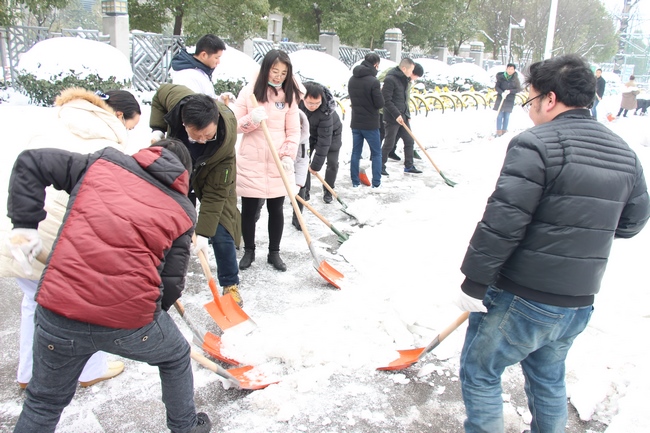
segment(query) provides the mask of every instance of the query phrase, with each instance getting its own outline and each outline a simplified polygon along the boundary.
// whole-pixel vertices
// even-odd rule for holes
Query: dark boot
[[[279,251],[270,251],[267,259],[268,263],[272,264],[275,269],[283,272],[287,270],[286,264],[284,263],[279,254]]]
[[[292,218],[292,224],[297,230],[302,231],[302,229],[300,225],[299,221],[297,217],[294,212],[294,214]]]
[[[323,202],[327,204],[330,204],[333,200],[332,194],[328,191],[325,191],[323,195]]]
[[[251,265],[255,260],[255,250],[251,249],[245,249],[245,250],[244,254],[239,263],[239,269],[242,270],[249,268]]]
[[[193,427],[190,433],[210,433],[212,424],[207,414],[201,412],[197,414],[197,426]]]

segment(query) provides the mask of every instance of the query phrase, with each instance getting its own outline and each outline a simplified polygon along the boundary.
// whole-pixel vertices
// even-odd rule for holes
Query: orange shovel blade
[[[229,358],[222,354],[222,343],[220,337],[210,332],[206,332],[202,346],[202,349],[207,353],[214,358],[226,363],[233,365],[241,365],[238,361]]]
[[[256,390],[265,388],[272,384],[278,383],[278,381],[270,382],[262,375],[255,372],[253,366],[246,366],[226,370],[238,380],[240,388],[250,390]]]
[[[417,349],[398,350],[400,357],[388,364],[388,366],[382,367],[378,367],[377,370],[401,370],[407,368],[417,362],[420,358],[425,349],[426,348],[415,348]]]
[[[326,261],[322,260],[316,269],[321,276],[329,283],[335,287],[335,288],[340,289],[340,281],[344,278],[343,274],[338,271],[326,262]]]
[[[367,186],[371,186],[371,183],[365,171],[365,169],[361,168],[360,171],[359,175],[359,179],[361,183]]]
[[[220,297],[216,288],[216,283],[212,277],[209,281],[209,285],[213,295],[213,301],[209,302],[204,306],[210,315],[221,329],[225,330],[247,321],[252,321],[249,317],[235,301],[229,293]]]

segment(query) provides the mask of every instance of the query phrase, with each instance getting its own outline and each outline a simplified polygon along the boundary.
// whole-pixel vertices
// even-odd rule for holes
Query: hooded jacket
[[[254,83],[250,83],[241,90],[234,107],[234,112],[238,122],[238,131],[243,133],[237,156],[238,173],[237,184],[237,194],[242,197],[257,198],[274,198],[286,196],[287,192],[261,127],[252,121],[250,113],[254,108],[251,99],[253,93]],[[298,103],[295,99],[291,105],[286,102],[284,91],[280,88],[277,93],[269,86],[267,90],[267,102],[260,102],[259,106],[264,107],[268,116],[266,123],[274,146],[280,159],[288,155],[294,161],[297,153],[300,136],[300,123]]]
[[[160,147],[149,147],[130,157],[110,147],[85,155],[54,149],[27,150],[19,154],[9,181],[8,214],[15,228],[36,228],[46,214],[43,208],[46,186],[54,185],[70,194],[68,208],[39,285],[35,300],[43,307],[69,319],[112,328],[127,329],[138,328],[152,322],[161,309],[171,307],[183,289],[196,213],[188,197],[189,175],[176,155]]]
[[[311,160],[310,168],[315,171],[320,171],[326,160],[329,152],[337,151],[341,148],[342,142],[342,124],[336,110],[336,102],[331,92],[327,88],[323,86],[324,96],[320,106],[315,111],[309,111],[305,106],[303,101],[301,101],[299,107],[308,118],[310,135],[309,139],[310,147]]]
[[[56,148],[81,153],[91,153],[109,146],[124,152],[127,147],[127,131],[123,123],[118,119],[110,106],[96,94],[81,88],[72,88],[62,91],[54,103],[58,108],[53,126],[31,137],[27,148]],[[53,188],[47,188],[45,207],[48,216],[38,225],[39,235],[45,249],[50,250],[57,234],[67,207],[68,195],[65,191],[58,191]],[[32,275],[27,275],[22,268],[14,259],[5,242],[0,242],[0,276],[24,278],[39,280],[45,265],[35,260],[32,264]]]
[[[205,94],[215,99],[217,98],[212,79],[213,68],[210,68],[198,60],[192,55],[185,50],[181,50],[172,60],[171,64],[172,68],[172,80],[173,84],[183,85],[189,88],[195,92]]]
[[[237,139],[236,120],[231,110],[223,103],[217,102],[219,113],[216,140],[207,142],[203,155],[193,161],[193,170],[191,178],[191,187],[201,202],[196,230],[196,234],[209,238],[214,236],[220,223],[233,238],[237,247],[241,240],[241,218],[237,205],[236,183],[237,175],[235,144]],[[186,98],[196,93],[184,86],[164,83],[155,94],[152,103],[150,127],[155,130],[166,131],[167,137],[180,139],[189,148],[188,135],[183,125],[181,115]]]
[[[379,120],[380,122],[379,109],[384,108],[384,99],[382,95],[380,83],[376,77],[378,71],[372,64],[364,60],[362,63],[354,68],[352,76],[349,80],[348,85],[348,91],[351,103],[352,113],[350,127],[351,129],[370,130],[380,129]]]
[[[629,238],[640,232],[650,216],[650,203],[642,168],[637,156],[622,139],[605,126],[594,120],[588,109],[575,109],[564,112],[551,121],[531,128],[511,140],[495,191],[488,200],[485,212],[472,237],[461,270],[467,278],[461,287],[468,295],[482,299],[489,284],[529,300],[564,307],[590,306],[599,290],[613,241],[616,237]]]
[[[400,116],[405,120],[410,118],[408,103],[408,90],[410,78],[406,76],[402,70],[398,66],[388,71],[386,75],[382,89],[382,94],[385,102],[384,113],[384,119],[386,123],[397,124],[396,118]]]

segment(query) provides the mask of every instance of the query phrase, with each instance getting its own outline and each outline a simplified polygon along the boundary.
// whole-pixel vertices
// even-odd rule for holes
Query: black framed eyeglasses
[[[526,113],[530,111],[530,109],[532,101],[541,97],[545,96],[545,94],[540,94],[536,96],[525,101],[523,105],[522,103],[522,107]]]

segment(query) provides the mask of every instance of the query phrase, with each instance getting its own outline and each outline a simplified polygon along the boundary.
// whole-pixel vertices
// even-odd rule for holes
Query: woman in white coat
[[[141,112],[139,104],[131,93],[121,90],[94,93],[80,88],[71,88],[63,91],[56,99],[55,104],[58,108],[57,117],[54,127],[41,132],[31,138],[27,148],[52,147],[82,153],[91,153],[109,146],[125,151],[127,144],[127,130],[135,127],[139,121]],[[14,259],[7,242],[3,242],[0,248],[0,277],[16,277],[18,285],[24,292],[21,309],[20,352],[17,380],[21,388],[25,388],[31,378],[32,368],[32,346],[34,331],[34,314],[36,307],[35,296],[39,279],[43,271],[44,265],[35,260],[30,264],[26,263],[21,264]],[[38,231],[44,250],[50,251],[66,210],[68,198],[67,193],[48,188],[45,209],[48,217],[39,224]],[[123,371],[125,365],[120,361],[108,362],[105,352],[99,352],[90,358],[79,379],[82,386],[90,386],[96,383],[116,376]]]
[[[263,59],[257,80],[242,89],[233,109],[238,121],[238,131],[243,133],[237,156],[237,193],[242,199],[242,230],[245,252],[239,264],[240,269],[247,269],[255,259],[255,217],[261,200],[266,200],[269,217],[268,223],[269,243],[267,261],[277,270],[286,271],[286,266],[279,254],[284,223],[283,210],[284,197],[288,195],[260,125],[261,121],[265,119],[275,148],[289,179],[294,177],[294,162],[300,137],[300,125],[298,103],[300,96],[300,91],[293,77],[291,62],[287,54],[279,50],[270,50]],[[255,108],[251,99],[253,93],[260,106]]]

